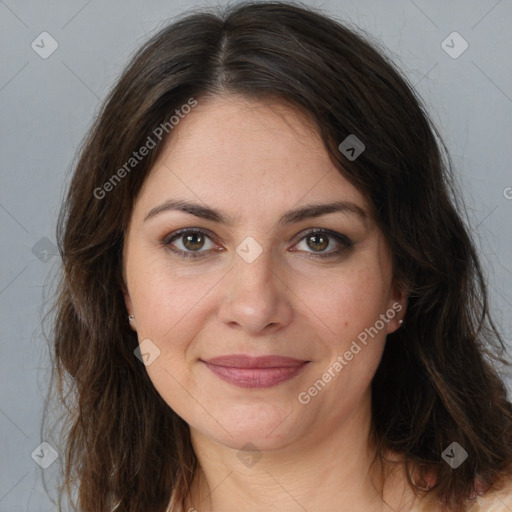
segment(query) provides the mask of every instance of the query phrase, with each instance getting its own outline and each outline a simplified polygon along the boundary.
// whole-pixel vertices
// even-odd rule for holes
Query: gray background
[[[0,0],[0,47],[2,71],[0,77],[1,137],[0,225],[2,236],[0,256],[0,324],[2,328],[0,407],[1,456],[0,463],[0,511],[55,511],[41,484],[41,469],[30,456],[44,439],[40,439],[40,424],[48,376],[48,363],[40,326],[43,306],[51,278],[60,264],[54,248],[56,219],[74,155],[102,100],[133,52],[168,19],[194,6],[215,5],[187,0],[114,1],[84,0],[37,1]],[[469,220],[489,281],[491,305],[507,342],[511,346],[512,277],[510,223],[512,211],[512,137],[512,76],[510,55],[512,48],[512,2],[508,0],[411,1],[335,0],[310,3],[361,28],[381,42],[419,91],[452,154],[468,208]],[[45,60],[31,47],[32,41],[42,46],[40,34],[46,30],[58,43],[58,49]],[[453,58],[463,48],[461,39],[447,40],[452,56],[443,49],[442,42],[455,30],[469,43],[467,51]],[[44,472],[50,479],[57,474],[59,459]],[[50,41],[46,38],[40,52],[50,49]]]

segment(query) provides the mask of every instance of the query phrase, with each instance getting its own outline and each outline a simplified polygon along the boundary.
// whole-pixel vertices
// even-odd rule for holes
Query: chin
[[[254,405],[236,405],[222,407],[222,416],[214,416],[218,421],[213,420],[206,425],[204,423],[204,416],[201,416],[201,424],[196,427],[203,434],[217,442],[234,449],[240,449],[249,442],[261,450],[269,450],[281,448],[294,440],[295,436],[291,426],[301,419],[294,418],[293,410],[289,407],[285,409],[274,405],[264,404]]]
[[[235,450],[250,450],[254,447],[258,451],[262,452],[278,450],[285,447],[294,441],[290,432],[276,434],[273,432],[269,435],[265,425],[263,426],[253,425],[244,429],[240,429],[237,433],[230,436],[225,432],[216,432],[220,436],[212,438],[217,442]]]

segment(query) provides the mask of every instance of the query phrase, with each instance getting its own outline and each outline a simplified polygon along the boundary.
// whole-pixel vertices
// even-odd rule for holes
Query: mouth
[[[201,361],[209,370],[222,380],[243,388],[269,388],[291,379],[301,373],[304,369],[311,361],[304,360],[300,360],[288,357],[274,355],[257,357],[245,355],[231,355],[217,357]]]

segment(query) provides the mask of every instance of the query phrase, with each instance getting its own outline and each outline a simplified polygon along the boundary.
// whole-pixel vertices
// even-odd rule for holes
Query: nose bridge
[[[236,248],[237,256],[234,261],[233,276],[235,289],[232,291],[242,292],[246,290],[253,294],[255,293],[260,294],[266,292],[270,292],[273,287],[273,280],[275,271],[272,253],[269,240],[257,242],[253,237],[248,237]]]
[[[238,325],[254,333],[258,332],[270,324],[275,326],[287,324],[291,317],[291,310],[287,295],[286,288],[283,284],[283,277],[279,277],[268,237],[267,242],[258,243],[253,239],[246,239],[238,246],[232,269],[225,284],[226,288],[220,309],[221,319],[226,323],[232,325]]]

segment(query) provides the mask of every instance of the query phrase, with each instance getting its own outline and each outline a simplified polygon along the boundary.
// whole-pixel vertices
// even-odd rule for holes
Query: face
[[[146,179],[135,204],[125,238],[124,257],[127,311],[135,316],[134,327],[148,362],[146,369],[153,384],[166,403],[198,433],[224,445],[238,449],[249,441],[261,449],[273,449],[324,436],[347,420],[367,414],[371,380],[380,361],[387,333],[396,330],[405,305],[392,286],[391,255],[382,235],[370,217],[366,200],[334,167],[315,129],[302,114],[284,105],[264,103],[232,96],[202,101],[175,126],[165,148]]]

